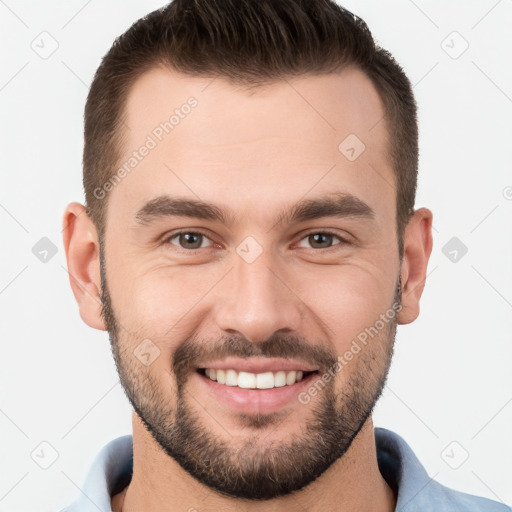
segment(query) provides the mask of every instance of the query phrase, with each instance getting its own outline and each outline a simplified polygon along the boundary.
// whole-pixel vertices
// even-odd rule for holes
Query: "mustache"
[[[337,355],[327,348],[309,343],[300,337],[275,334],[270,338],[262,342],[252,342],[242,337],[224,337],[214,342],[199,342],[192,338],[185,340],[175,351],[172,358],[172,367],[178,383],[183,382],[191,371],[199,367],[201,362],[223,359],[230,357],[236,357],[245,359],[258,356],[270,358],[297,359],[316,366],[322,371],[326,371],[337,363]]]

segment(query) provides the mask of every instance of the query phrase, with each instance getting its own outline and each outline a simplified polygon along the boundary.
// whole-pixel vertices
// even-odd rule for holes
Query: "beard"
[[[189,338],[176,348],[172,357],[172,373],[168,375],[175,378],[175,394],[166,392],[170,387],[167,379],[158,379],[133,356],[133,347],[142,338],[128,334],[120,340],[120,326],[113,308],[107,285],[103,257],[100,249],[102,292],[102,314],[108,329],[113,354],[121,384],[128,399],[147,430],[163,451],[199,482],[225,496],[249,500],[268,500],[300,490],[313,482],[345,454],[370,415],[384,388],[392,358],[397,323],[395,315],[384,327],[380,337],[369,342],[349,364],[354,366],[349,380],[341,391],[335,391],[335,378],[331,379],[308,405],[297,405],[304,408],[304,423],[294,437],[284,442],[268,439],[289,414],[282,411],[266,414],[247,415],[239,414],[238,418],[245,431],[250,430],[245,439],[232,437],[226,441],[208,429],[208,415],[199,416],[195,411],[196,401],[187,390],[187,379],[197,367],[194,363],[229,356],[245,358],[256,356],[289,358],[296,357],[315,364],[319,369],[319,378],[330,369],[335,368],[338,360],[332,351],[312,344],[296,336],[275,335],[261,343],[256,343],[237,337],[225,337],[220,340],[204,342]],[[401,299],[401,283],[399,277],[394,299],[395,308]]]

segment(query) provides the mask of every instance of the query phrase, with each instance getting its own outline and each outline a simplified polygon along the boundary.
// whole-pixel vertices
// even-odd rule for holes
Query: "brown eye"
[[[333,236],[329,234],[321,233],[309,235],[308,239],[310,243],[313,248],[324,248],[332,246],[332,240]]]
[[[308,242],[306,247],[316,249],[327,249],[335,245],[343,245],[341,244],[346,241],[340,237],[332,233],[326,232],[315,232],[305,236],[301,241],[302,245],[303,240]],[[333,239],[338,239],[341,243],[333,243]],[[300,246],[304,247],[304,245]]]
[[[205,240],[209,240],[206,236],[201,233],[195,232],[181,232],[173,235],[167,239],[168,243],[175,245],[183,249],[187,249],[192,250],[208,246],[204,244]],[[172,242],[176,239],[177,243]]]

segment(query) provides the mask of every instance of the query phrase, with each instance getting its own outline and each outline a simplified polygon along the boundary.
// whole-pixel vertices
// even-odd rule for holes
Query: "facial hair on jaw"
[[[140,363],[133,355],[131,347],[134,340],[120,340],[119,333],[120,329],[108,290],[103,257],[100,249],[102,288],[102,312],[110,337],[111,346],[120,380],[130,403],[148,431],[163,451],[199,482],[225,496],[250,500],[267,500],[295,492],[312,483],[345,454],[371,413],[384,388],[391,362],[396,331],[396,318],[386,324],[385,340],[377,340],[381,345],[367,345],[363,347],[357,360],[353,360],[357,367],[351,379],[342,391],[335,393],[333,379],[317,394],[317,400],[301,406],[305,408],[305,422],[299,433],[285,444],[267,440],[271,433],[265,431],[272,425],[276,430],[287,417],[281,413],[255,416],[240,415],[240,422],[253,431],[239,447],[233,446],[233,440],[220,439],[212,433],[193,407],[193,401],[187,401],[186,382],[193,363],[208,352],[207,348],[190,339],[184,341],[174,352],[172,365],[176,381],[177,399],[174,405],[170,403],[171,398],[164,393],[161,385],[149,371],[141,372]],[[247,357],[258,355],[269,357],[297,357],[314,362],[325,371],[337,361],[336,355],[321,347],[315,347],[296,337],[276,335],[260,344],[237,338],[229,338],[209,349],[211,353]],[[401,304],[401,278],[399,277],[393,304]]]

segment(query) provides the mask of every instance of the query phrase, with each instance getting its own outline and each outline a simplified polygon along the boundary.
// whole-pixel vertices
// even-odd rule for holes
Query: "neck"
[[[134,456],[133,475],[130,485],[112,499],[112,512],[133,512],[143,510],[159,510],[159,512],[172,512],[182,510],[209,512],[221,510],[228,512],[236,511],[253,512],[278,512],[296,509],[299,502],[304,509],[313,512],[332,510],[343,512],[362,510],[369,512],[394,512],[396,504],[396,496],[383,478],[378,468],[373,424],[370,416],[354,440],[346,454],[319,478],[304,489],[291,495],[260,502],[250,502],[220,495],[198,482],[187,473],[171,458],[164,453],[143,425],[137,415],[133,413],[133,444]]]

